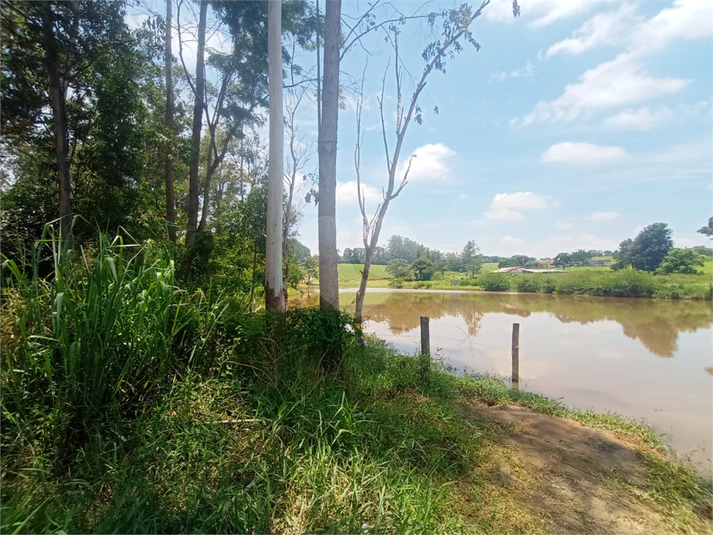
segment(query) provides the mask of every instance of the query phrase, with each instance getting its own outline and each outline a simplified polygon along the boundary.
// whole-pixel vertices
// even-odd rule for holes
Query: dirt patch
[[[497,480],[530,509],[532,515],[542,521],[549,533],[615,533],[619,534],[670,533],[713,533],[713,525],[710,520],[693,513],[684,515],[684,520],[663,510],[651,496],[648,488],[649,476],[646,460],[636,446],[626,442],[605,431],[588,428],[572,420],[546,415],[518,406],[469,406],[463,408],[465,416],[477,420],[494,420],[503,426],[503,445],[518,455],[528,477],[515,473],[505,464],[499,467]]]

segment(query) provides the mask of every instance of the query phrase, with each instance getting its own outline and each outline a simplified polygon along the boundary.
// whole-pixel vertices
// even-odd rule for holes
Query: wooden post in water
[[[421,341],[421,351],[419,359],[420,369],[420,377],[422,386],[426,386],[430,381],[430,344],[429,321],[429,317],[424,316],[420,317]]]
[[[513,390],[519,391],[519,337],[520,327],[519,323],[513,323],[512,340],[512,372],[511,381]]]

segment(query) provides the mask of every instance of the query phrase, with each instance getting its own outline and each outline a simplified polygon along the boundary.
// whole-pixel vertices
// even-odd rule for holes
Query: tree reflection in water
[[[581,296],[562,296],[542,294],[504,294],[475,292],[463,293],[448,292],[434,293],[399,292],[373,292],[367,295],[364,307],[365,319],[387,323],[393,334],[405,333],[419,328],[420,316],[429,316],[432,320],[448,316],[463,318],[467,326],[469,336],[476,336],[485,315],[501,313],[522,317],[527,317],[534,313],[547,313],[564,323],[586,324],[609,320],[621,324],[625,336],[639,341],[653,354],[663,357],[672,357],[677,351],[678,332],[693,332],[713,324],[713,313],[710,302],[683,300],[660,300],[636,298],[608,298]],[[300,303],[309,306],[315,306],[319,297],[313,294],[305,297]],[[351,294],[341,294],[343,307],[350,308]]]

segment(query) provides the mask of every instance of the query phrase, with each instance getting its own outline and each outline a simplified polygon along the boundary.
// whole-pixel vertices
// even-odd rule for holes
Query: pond
[[[459,372],[464,371],[509,377],[511,370],[512,323],[520,323],[520,388],[556,399],[571,407],[616,413],[629,418],[643,419],[665,435],[673,448],[710,474],[713,442],[713,376],[712,337],[713,312],[710,302],[624,298],[603,298],[539,294],[371,289],[367,292],[364,309],[365,329],[405,352],[418,352],[420,340],[420,316],[430,316],[431,349]],[[345,308],[353,310],[355,290],[340,290],[340,303]],[[305,296],[304,303],[314,307],[318,302],[318,294]]]

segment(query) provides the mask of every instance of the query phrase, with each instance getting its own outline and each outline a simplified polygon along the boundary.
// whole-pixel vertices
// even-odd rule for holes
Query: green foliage
[[[517,292],[538,292],[539,290],[538,279],[536,278],[540,275],[528,275],[526,276],[518,277],[516,285]]]
[[[414,261],[410,268],[416,276],[416,280],[425,281],[431,280],[434,271],[432,263],[428,258],[421,256]],[[400,269],[394,268],[391,262],[399,262],[397,261],[391,261],[387,267],[387,269],[392,268],[400,273],[402,272]],[[395,273],[391,272],[392,276]]]
[[[397,258],[389,261],[386,270],[392,277],[402,279],[408,277],[410,272],[410,267],[407,261],[401,258]]]
[[[290,251],[294,254],[295,260],[298,264],[303,264],[307,258],[311,255],[310,249],[304,245],[296,239],[292,238],[289,242]]]
[[[488,273],[480,276],[478,280],[483,289],[487,291],[510,291],[510,275],[498,273]]]
[[[319,268],[318,259],[312,256],[309,256],[305,258],[302,271],[307,283],[310,284],[313,279],[318,277],[318,272]]]
[[[395,278],[397,277],[393,278],[389,281],[388,286],[390,288],[399,289],[403,288],[404,280],[401,278]]]
[[[482,264],[482,257],[480,254],[480,248],[472,239],[465,244],[461,256],[462,261],[465,269],[470,271],[473,278],[478,272],[479,274]]]
[[[173,261],[164,253],[154,260],[146,258],[146,250],[124,245],[120,237],[112,241],[102,235],[95,252],[70,250],[65,242],[59,243],[48,226],[44,239],[35,245],[33,274],[30,278],[10,259],[2,265],[6,281],[5,295],[16,316],[11,359],[3,360],[2,375],[4,394],[3,410],[12,414],[15,426],[36,425],[40,433],[49,421],[53,439],[72,447],[81,447],[88,436],[109,419],[122,417],[139,408],[150,397],[166,374],[173,370],[197,365],[194,359],[196,350],[201,350],[224,306],[220,301],[207,304],[201,292],[192,297],[175,288]],[[37,268],[41,255],[51,253],[54,271],[49,279],[40,279]]]
[[[664,275],[673,273],[694,274],[698,273],[695,266],[703,267],[704,263],[703,257],[689,249],[671,249],[656,270],[656,275]]]
[[[697,232],[702,234],[712,239],[713,239],[713,217],[710,217],[707,226],[704,226],[697,230]]]
[[[653,272],[657,269],[670,250],[673,246],[673,241],[671,237],[672,231],[666,223],[654,223],[646,227],[640,232],[632,243],[630,253],[631,259],[631,263],[635,269]]]
[[[559,266],[564,269],[572,265],[572,260],[570,254],[566,253],[560,253],[553,258],[555,266]]]

